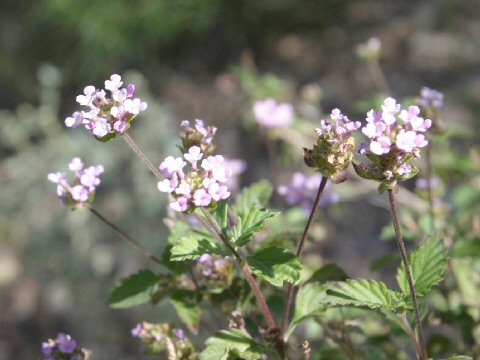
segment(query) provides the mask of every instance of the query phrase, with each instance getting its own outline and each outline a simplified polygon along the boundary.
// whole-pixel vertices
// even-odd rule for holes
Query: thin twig
[[[410,337],[415,346],[416,352],[418,354],[422,353],[422,350],[420,345],[416,337],[416,335],[408,321],[407,317],[406,312],[403,313],[398,315],[407,333]]]
[[[400,225],[398,217],[398,211],[396,205],[395,196],[393,190],[389,188],[388,193],[392,216],[392,218],[396,236],[396,241],[401,254],[402,259],[404,266],[412,300],[417,327],[418,338],[419,346],[421,350],[418,354],[420,360],[424,360],[428,359],[428,355],[425,347],[423,331],[418,307],[416,292],[414,284],[408,259],[407,253],[402,235],[400,229]]]
[[[162,180],[164,178],[158,169],[151,162],[136,144],[127,132],[125,133],[124,133],[122,137],[125,141],[135,153],[155,176],[158,180]]]
[[[297,257],[302,258],[306,239],[313,221],[316,211],[320,203],[321,198],[327,182],[328,178],[322,175],[322,177],[315,200],[301,238],[298,244],[297,251]],[[287,296],[287,300],[284,311],[283,318],[281,326],[280,333],[282,338],[289,320],[290,312],[292,306],[294,294],[296,291],[297,286],[290,284],[288,290]]]
[[[95,209],[91,205],[86,205],[90,212],[91,212],[123,238],[131,244],[145,256],[155,262],[162,265],[162,261],[152,253],[143,246],[137,241],[130,236],[107,219]]]

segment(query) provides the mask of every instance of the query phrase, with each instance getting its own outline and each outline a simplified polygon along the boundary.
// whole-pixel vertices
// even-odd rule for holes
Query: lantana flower
[[[215,206],[217,202],[226,199],[231,195],[226,184],[231,175],[232,171],[224,166],[224,156],[218,155],[205,157],[199,146],[193,146],[181,157],[177,157],[169,156],[160,164],[159,169],[166,178],[158,182],[158,191],[170,193],[174,200],[169,205],[173,210],[181,212],[188,212],[192,211],[197,207],[208,207]]]
[[[394,99],[390,97],[384,100],[381,113],[371,109],[367,114],[367,122],[361,132],[369,138],[369,142],[361,144],[358,154],[365,154],[371,162],[365,162],[355,165],[355,169],[360,176],[369,179],[373,179],[381,182],[379,192],[394,188],[397,181],[409,179],[417,174],[418,170],[413,161],[420,157],[420,149],[428,145],[428,141],[424,132],[431,127],[432,121],[420,116],[420,109],[416,106],[411,106],[406,109],[401,109],[401,105]]]
[[[69,205],[82,206],[87,203],[91,203],[94,198],[96,187],[101,183],[100,176],[104,171],[103,165],[98,165],[85,167],[83,161],[78,157],[74,157],[69,164],[69,169],[74,173],[75,178],[72,184],[69,183],[65,173],[61,172],[49,173],[47,177],[50,182],[57,184],[57,195],[61,202]]]
[[[284,127],[288,125],[293,122],[294,114],[293,106],[288,103],[280,103],[272,98],[254,102],[253,111],[256,121],[261,127],[268,128],[273,128]]]
[[[320,127],[315,129],[318,136],[317,142],[312,149],[308,149],[304,148],[304,158],[306,165],[317,169],[323,176],[330,177],[335,177],[351,163],[354,153],[355,141],[352,136],[352,132],[358,129],[361,125],[358,121],[351,121],[337,109],[333,109],[329,119],[321,120]]]
[[[42,353],[43,355],[42,360],[87,360],[90,356],[90,352],[77,346],[77,342],[68,335],[63,333],[59,333],[55,339],[50,339],[42,343]]]
[[[141,112],[147,108],[147,104],[139,99],[134,97],[135,85],[129,84],[126,88],[122,88],[123,83],[120,75],[114,73],[109,80],[105,80],[105,89],[97,89],[91,85],[85,87],[83,93],[77,96],[76,100],[79,104],[88,108],[88,110],[77,111],[65,119],[65,126],[74,128],[84,124],[86,129],[102,141],[106,141],[112,139],[118,134],[122,134],[130,127],[129,123]],[[110,96],[108,96],[106,90],[110,92]]]

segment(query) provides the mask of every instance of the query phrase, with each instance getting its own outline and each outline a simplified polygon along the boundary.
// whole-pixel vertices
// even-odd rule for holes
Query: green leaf
[[[223,201],[220,201],[212,212],[212,214],[216,222],[220,227],[221,229],[225,229],[227,225],[228,217],[228,202],[225,200],[221,200]]]
[[[195,292],[187,290],[179,290],[171,294],[170,300],[180,318],[191,331],[196,334],[198,331],[198,327],[200,323],[201,317],[201,310],[199,305],[197,299]]]
[[[217,332],[214,336],[207,339],[205,343],[207,346],[205,350],[200,354],[200,360],[217,360],[222,359],[228,360],[238,359],[240,355],[243,360],[255,360],[262,359],[266,349],[260,344],[256,342],[247,334],[237,329],[232,329],[230,330],[224,330]]]
[[[454,243],[452,251],[452,256],[457,258],[466,257],[480,257],[480,238],[477,238],[473,240],[468,240],[458,241]]]
[[[142,270],[119,281],[111,291],[107,302],[111,308],[127,308],[149,302],[160,280],[159,276],[149,270]]]
[[[255,206],[260,207],[266,206],[270,198],[273,191],[272,187],[267,181],[263,180],[253,184],[246,188],[237,196],[233,210],[237,216]]]
[[[188,235],[183,237],[172,247],[170,260],[175,261],[193,260],[206,253],[210,254],[227,255],[226,251],[208,234],[197,232],[193,232]]]
[[[260,250],[253,255],[248,256],[246,260],[254,274],[260,277],[274,285],[279,287],[283,286],[284,281],[295,284],[297,284],[300,280],[302,266],[297,256],[285,249],[274,247],[268,247]]]
[[[422,296],[426,294],[431,288],[442,280],[447,260],[447,253],[440,239],[433,237],[429,237],[420,246],[409,254],[408,258],[411,270],[413,280],[417,295]],[[402,291],[408,299],[410,292],[404,267],[402,263],[397,272],[397,281]]]
[[[254,234],[264,229],[264,222],[268,219],[278,215],[278,212],[273,212],[267,209],[258,209],[257,207],[253,207],[239,214],[238,215],[238,222],[232,229],[231,233],[232,241],[235,246],[243,246],[247,244],[252,238]]]
[[[327,296],[321,299],[322,304],[349,306],[372,309],[379,309],[383,308],[395,312],[401,311],[405,309],[405,304],[398,301],[398,295],[395,291],[388,289],[386,285],[382,282],[373,280],[359,279],[338,283],[326,290]]]
[[[180,238],[181,238],[187,235],[190,230],[191,232],[191,230],[188,224],[187,224],[183,222],[179,221],[177,222],[176,222],[172,229],[171,228],[170,233],[168,237],[168,244],[172,244],[172,245],[178,242]]]
[[[174,246],[170,244],[167,244],[163,250],[161,258],[162,262],[163,265],[174,274],[176,275],[180,275],[186,273],[188,269],[186,264],[183,262],[176,261],[172,261],[171,256],[171,250]]]
[[[473,358],[469,356],[461,355],[455,355],[446,359],[443,360],[473,360]]]
[[[319,269],[315,271],[307,282],[313,282],[324,283],[330,281],[344,281],[348,279],[347,275],[342,268],[335,264],[326,264]]]
[[[323,313],[327,308],[326,304],[321,304],[321,301],[326,295],[327,284],[309,283],[300,288],[296,296],[294,317],[285,333],[285,342],[300,323],[304,320]]]

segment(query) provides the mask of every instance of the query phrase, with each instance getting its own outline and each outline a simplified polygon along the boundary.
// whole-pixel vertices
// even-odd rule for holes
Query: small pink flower
[[[253,107],[253,112],[255,116],[257,123],[261,126],[268,128],[283,127],[289,125],[293,120],[294,113],[292,104],[286,103],[278,103],[274,98],[269,98],[262,101],[256,101]]]

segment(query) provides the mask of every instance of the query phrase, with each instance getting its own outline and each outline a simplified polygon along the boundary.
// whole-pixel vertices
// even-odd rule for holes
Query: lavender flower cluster
[[[67,180],[65,173],[61,172],[50,173],[47,177],[50,182],[57,184],[57,195],[61,202],[73,205],[77,204],[82,205],[85,203],[93,201],[96,188],[101,183],[100,176],[104,171],[104,167],[100,165],[85,167],[83,161],[78,157],[73,158],[69,164],[69,168],[75,175],[75,179],[73,185],[70,185]]]
[[[206,284],[214,293],[217,288],[221,291],[230,286],[235,272],[234,264],[229,256],[224,257],[217,255],[203,254],[196,260],[195,269],[199,276],[199,280]]]
[[[304,159],[307,166],[317,168],[324,176],[331,177],[337,175],[351,163],[353,157],[355,142],[352,136],[352,132],[358,129],[362,125],[357,121],[351,121],[337,109],[333,109],[329,119],[320,121],[320,127],[315,129],[318,136],[318,140],[313,149],[304,149]]]
[[[219,155],[205,157],[199,146],[193,146],[181,157],[177,157],[169,156],[160,164],[159,169],[166,178],[158,182],[158,190],[162,192],[169,193],[174,199],[169,205],[173,210],[181,212],[187,212],[197,207],[206,207],[213,206],[219,201],[228,198],[230,195],[228,188],[225,184],[231,175],[231,170],[224,167],[224,160],[223,156]],[[190,165],[188,171],[184,171],[184,167],[188,164]]]
[[[288,103],[278,103],[275,99],[271,98],[267,98],[267,99],[255,102],[253,108],[253,112],[256,120],[259,125],[265,128],[272,128],[283,127],[289,125],[293,120],[294,115],[293,106]]]
[[[185,152],[193,146],[197,146],[201,148],[202,152],[206,154],[211,154],[215,149],[215,135],[217,131],[217,127],[213,126],[205,126],[204,121],[200,119],[195,119],[193,127],[188,120],[181,121],[181,131],[179,135],[182,142],[183,148]]]
[[[42,350],[43,356],[42,360],[87,360],[89,357],[89,351],[78,347],[76,341],[69,335],[63,333],[59,333],[55,339],[50,339],[46,342],[42,342]]]
[[[166,349],[170,356],[173,351],[176,357],[174,358],[183,359],[187,359],[193,350],[193,345],[186,336],[183,330],[179,328],[173,328],[167,323],[163,323],[155,324],[144,321],[136,325],[131,331],[132,337],[137,337],[141,340],[143,344],[147,346],[150,352],[156,353]]]
[[[315,174],[311,176],[307,176],[301,172],[295,172],[292,177],[290,184],[286,185],[280,185],[277,190],[277,191],[285,200],[287,204],[291,206],[295,205],[299,205],[302,210],[307,214],[311,211],[314,201],[315,196],[318,190],[322,176],[319,174]],[[319,205],[321,207],[325,206],[330,203],[336,203],[339,199],[339,194],[328,189],[328,182],[327,187],[324,192]]]
[[[423,87],[420,91],[420,95],[416,100],[416,104],[421,107],[428,107],[441,108],[443,105],[444,97],[443,93],[440,92],[436,90],[427,87]]]
[[[366,154],[373,164],[368,169],[364,163],[356,167],[357,173],[363,177],[380,181],[388,188],[393,188],[398,180],[403,180],[413,177],[418,171],[412,160],[420,157],[420,148],[427,146],[428,141],[424,133],[432,126],[432,120],[421,118],[419,106],[410,106],[406,111],[391,97],[384,100],[381,112],[370,110],[367,114],[367,123],[362,129],[362,133],[370,139],[369,143],[364,143],[360,145],[359,154]]]
[[[111,96],[107,98],[107,92],[103,89],[97,89],[91,85],[84,88],[83,94],[76,97],[76,100],[80,105],[89,107],[89,111],[77,111],[65,119],[65,126],[74,128],[83,124],[88,131],[99,138],[105,138],[109,133],[112,139],[117,134],[122,134],[127,130],[129,122],[137,115],[147,108],[147,104],[134,96],[135,87],[132,83],[125,88],[121,88],[123,83],[119,74],[112,74],[110,79],[105,81],[105,89],[111,92]]]

